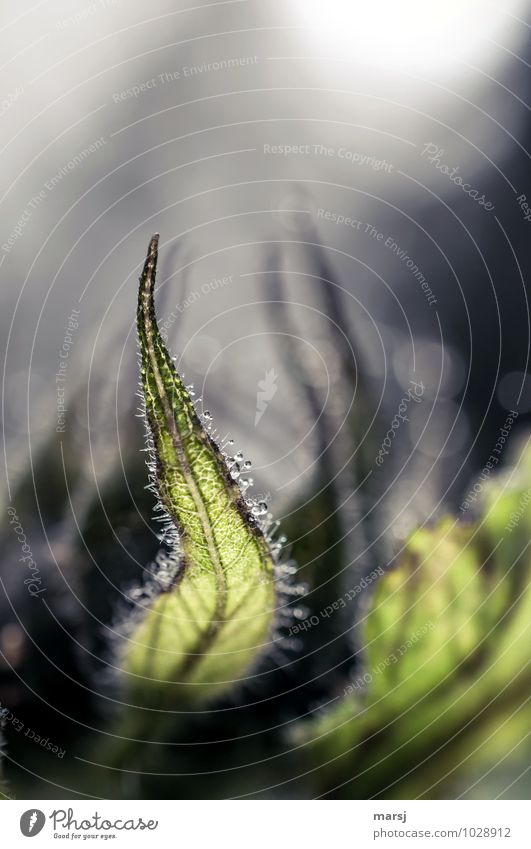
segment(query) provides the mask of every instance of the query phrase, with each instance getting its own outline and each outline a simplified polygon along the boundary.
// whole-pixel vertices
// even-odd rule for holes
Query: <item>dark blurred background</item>
[[[160,321],[180,370],[212,413],[220,436],[228,434],[253,462],[254,486],[280,519],[309,590],[304,610],[319,610],[347,584],[387,562],[410,528],[459,507],[495,445],[510,410],[519,412],[509,439],[527,430],[531,410],[528,285],[531,251],[530,106],[530,3],[400,4],[306,0],[128,4],[123,0],[52,1],[33,4],[5,3],[2,26],[1,240],[4,482],[0,611],[0,704],[67,752],[56,758],[7,723],[6,773],[20,796],[106,795],[83,781],[83,765],[112,720],[119,696],[114,688],[112,647],[128,589],[139,580],[160,546],[144,462],[134,318],[137,281],[150,234],[161,232],[158,303]],[[299,767],[280,757],[279,729],[319,707],[344,683],[356,662],[351,610],[307,635],[301,648],[281,650],[280,671],[271,672],[235,706],[230,701],[208,717],[190,717],[186,740],[198,746],[176,746],[176,773],[197,775],[156,782],[149,792],[170,796],[259,794],[280,776],[292,779]],[[19,544],[6,510],[14,508],[46,590],[37,599],[28,593]],[[422,403],[411,404],[381,468],[373,460],[412,381],[422,386]],[[240,736],[245,744],[211,743]],[[123,793],[139,792],[132,778]]]

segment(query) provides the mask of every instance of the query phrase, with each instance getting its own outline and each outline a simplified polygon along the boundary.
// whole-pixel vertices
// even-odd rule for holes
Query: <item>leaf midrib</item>
[[[177,427],[159,368],[155,344],[161,348],[161,356],[169,358],[159,336],[158,329],[153,322],[150,314],[152,309],[154,314],[153,292],[156,266],[156,244],[151,240],[150,253],[145,274],[142,292],[143,308],[143,320],[147,351],[158,391],[159,399],[163,406],[165,421],[171,436],[173,446],[179,459],[185,481],[195,506],[207,544],[208,555],[214,566],[217,592],[215,613],[217,619],[221,619],[226,605],[226,578],[217,544],[211,527],[205,502],[190,467]],[[184,569],[188,565],[184,562]]]

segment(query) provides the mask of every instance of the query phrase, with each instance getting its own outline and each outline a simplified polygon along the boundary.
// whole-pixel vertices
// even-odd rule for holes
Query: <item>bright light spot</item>
[[[433,3],[428,0],[370,0],[362,3],[355,0],[295,0],[298,10],[298,19],[311,29],[324,55],[330,55],[378,65],[390,70],[399,67],[417,71],[432,68],[452,70],[459,65],[459,60],[483,63],[495,49],[488,39],[496,36],[500,30],[523,34],[525,27],[513,18],[527,5],[523,0],[507,0],[502,4],[492,2],[468,0],[444,0],[440,3]]]

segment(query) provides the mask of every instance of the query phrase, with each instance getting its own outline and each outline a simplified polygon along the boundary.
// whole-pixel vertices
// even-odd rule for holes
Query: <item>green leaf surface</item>
[[[165,586],[140,605],[136,621],[130,631],[121,661],[124,682],[135,703],[162,708],[208,700],[235,682],[242,681],[272,640],[276,607],[275,562],[267,537],[267,521],[260,518],[266,509],[244,499],[242,490],[234,478],[235,458],[228,462],[204,426],[160,336],[154,309],[154,291],[158,244],[157,235],[151,241],[140,283],[137,320],[141,352],[141,377],[154,464],[154,482],[162,507],[176,536],[174,555],[154,577]]]

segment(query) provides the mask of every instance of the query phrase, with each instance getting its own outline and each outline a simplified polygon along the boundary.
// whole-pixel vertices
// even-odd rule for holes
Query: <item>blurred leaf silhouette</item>
[[[531,451],[526,447],[514,469],[488,483],[478,519],[467,525],[448,517],[432,528],[417,529],[409,538],[393,569],[379,582],[368,613],[362,622],[364,667],[345,690],[346,699],[311,729],[311,759],[317,771],[320,792],[355,798],[383,795],[388,798],[441,797],[469,752],[503,758],[508,742],[517,747],[526,739],[530,718],[528,699],[531,682],[526,637],[531,617],[531,554],[529,550],[531,511],[528,506],[531,477]],[[514,530],[510,529],[511,516],[518,512],[520,519]]]

